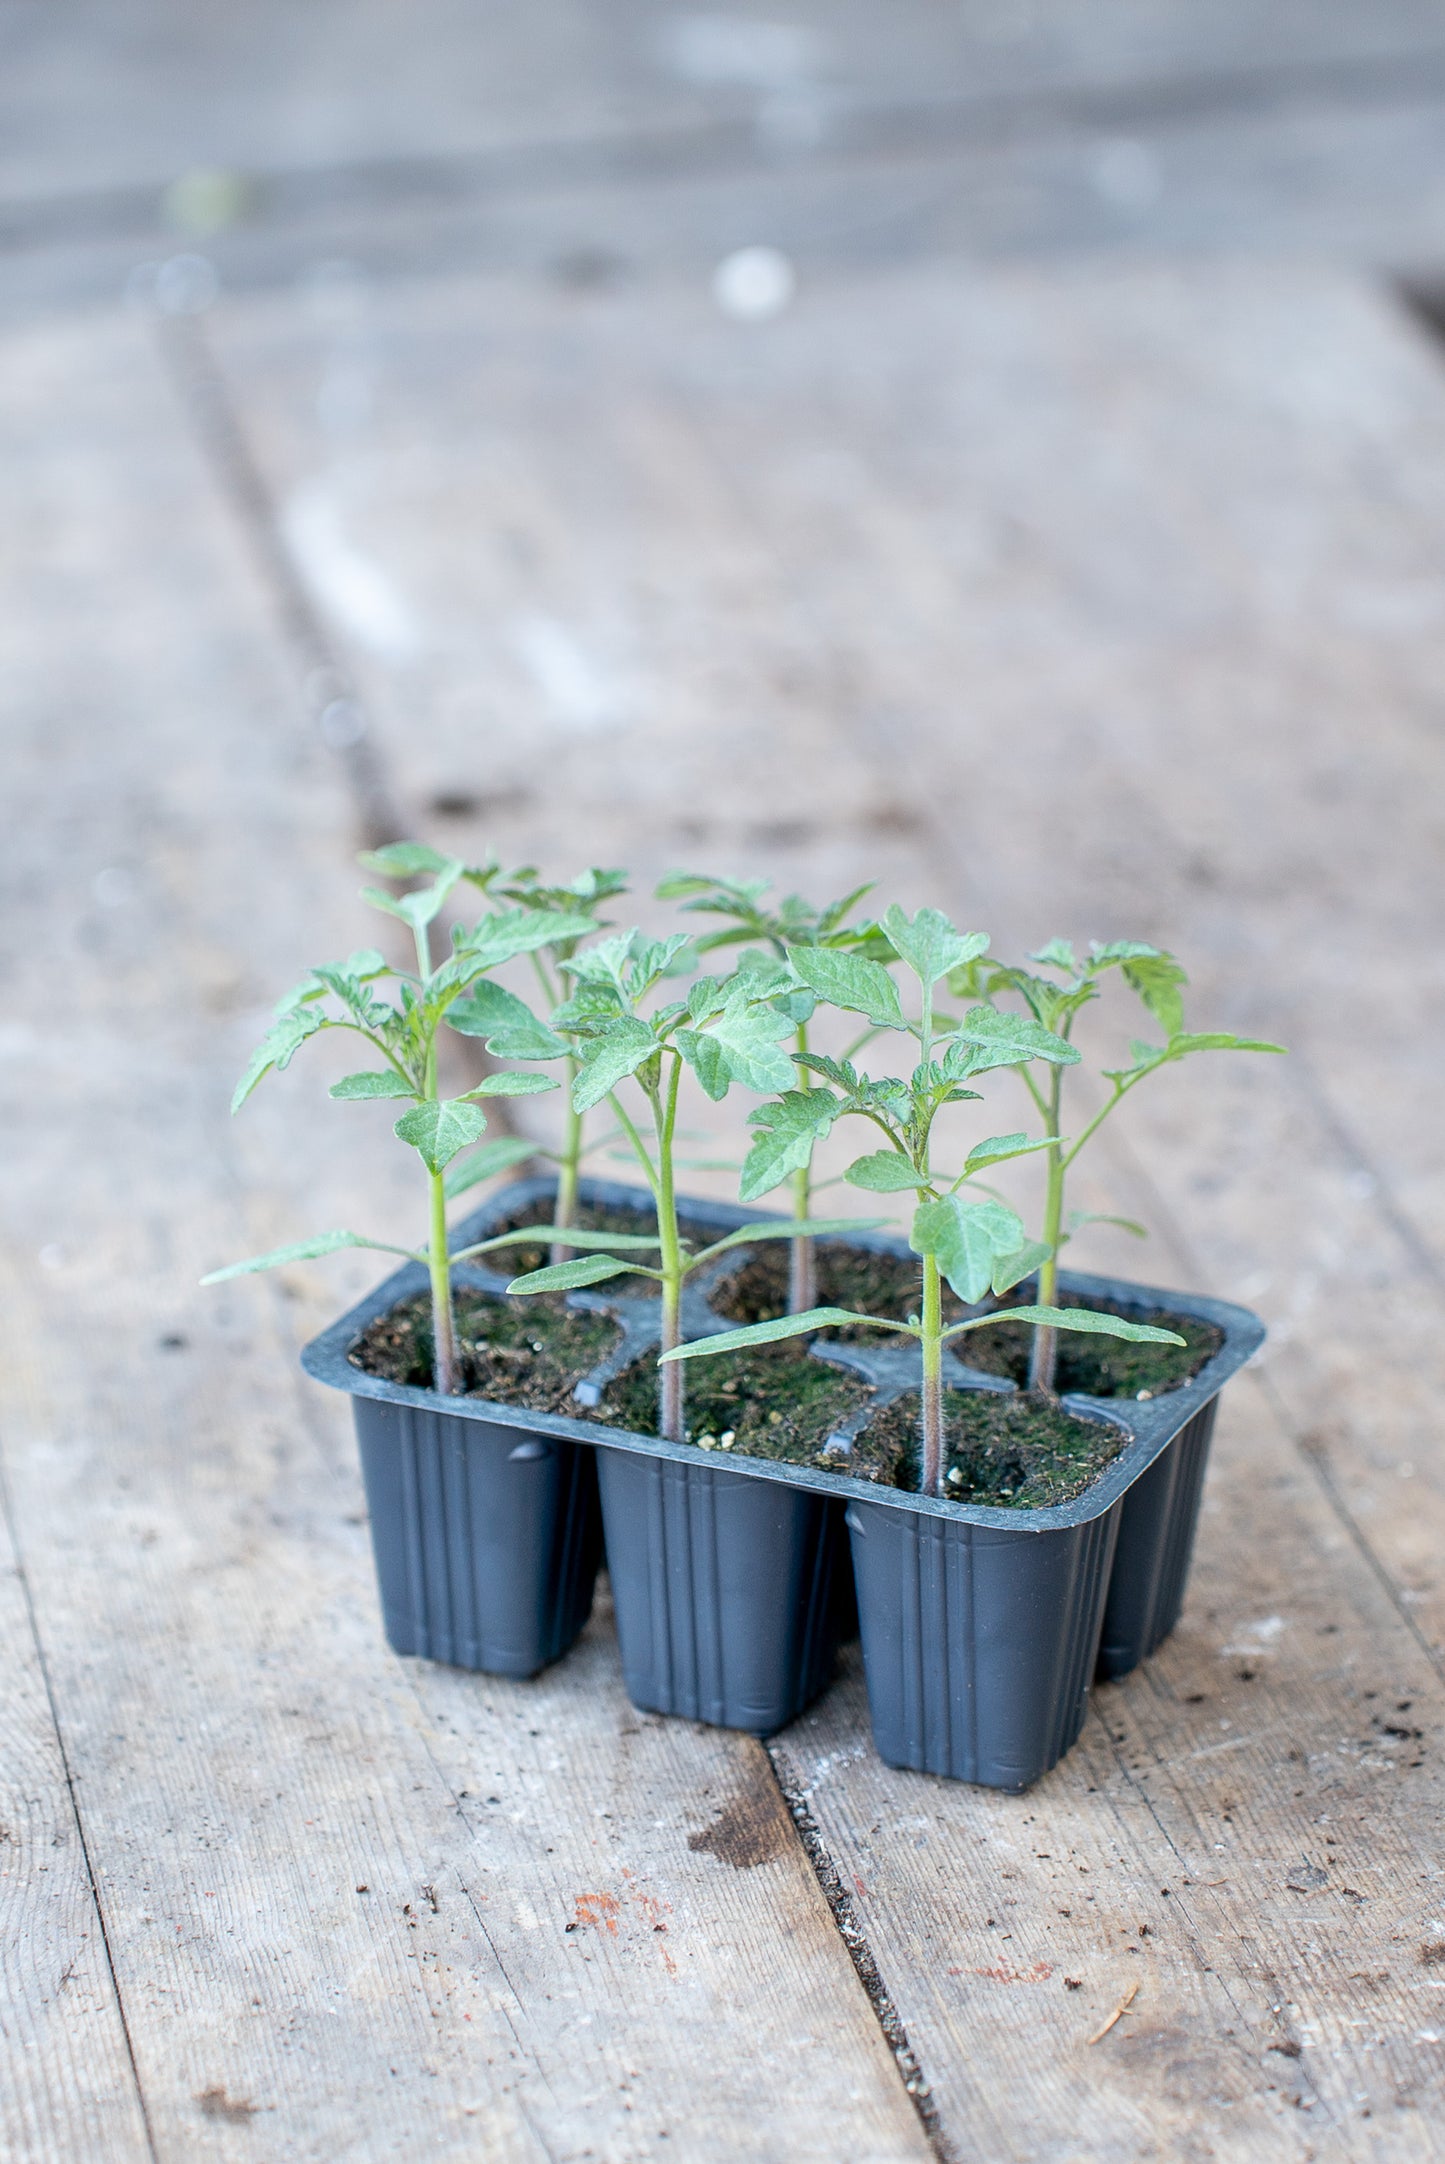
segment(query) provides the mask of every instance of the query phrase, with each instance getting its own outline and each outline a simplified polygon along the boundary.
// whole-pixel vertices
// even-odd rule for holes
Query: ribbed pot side
[[[1119,1521],[1118,1505],[1080,1524],[1033,1533],[854,1500],[847,1508],[871,1717],[876,1746],[888,1764],[1013,1791],[1025,1790],[1055,1763],[1076,1738],[1084,1720]]]
[[[387,1640],[394,1650],[469,1669],[516,1677],[531,1676],[567,1651],[588,1620],[601,1553],[601,1530],[592,1451],[586,1444],[423,1407],[356,1396],[353,1405]]]

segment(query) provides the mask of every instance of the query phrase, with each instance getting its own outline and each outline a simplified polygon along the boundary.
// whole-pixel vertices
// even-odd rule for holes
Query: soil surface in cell
[[[1030,1396],[977,1391],[945,1391],[945,1495],[949,1500],[993,1507],[1027,1509],[1057,1506],[1076,1498],[1120,1452],[1129,1439],[1118,1429],[1075,1417],[1055,1402]],[[918,1491],[920,1460],[920,1399],[912,1392],[883,1409],[856,1440],[845,1470],[856,1477],[911,1492]]]
[[[840,1422],[869,1399],[868,1384],[809,1356],[801,1343],[784,1342],[687,1362],[685,1423],[688,1440],[719,1455],[744,1455],[801,1464],[833,1463],[822,1457],[824,1443]],[[652,1435],[658,1434],[658,1369],[651,1354],[624,1372],[606,1391],[601,1406],[590,1417]]]
[[[613,1349],[622,1332],[610,1317],[567,1310],[561,1295],[505,1300],[458,1288],[453,1296],[462,1393],[548,1412],[576,1413],[573,1386]],[[430,1298],[420,1295],[405,1301],[371,1324],[348,1355],[352,1365],[392,1382],[424,1388],[433,1387],[433,1339]]]
[[[1183,1347],[1143,1344],[1059,1332],[1056,1390],[1106,1397],[1155,1397],[1190,1380],[1221,1347],[1224,1333],[1208,1321],[1149,1306],[1081,1298],[1065,1293],[1060,1306],[1084,1306],[1176,1332],[1187,1340]],[[818,1302],[904,1319],[921,1307],[921,1272],[917,1260],[824,1240],[816,1253]],[[788,1258],[786,1242],[756,1250],[712,1297],[716,1311],[741,1324],[774,1319],[787,1310]],[[953,1340],[950,1349],[967,1365],[1026,1384],[1032,1333],[1030,1326],[999,1321]],[[885,1343],[890,1335],[859,1326],[820,1333],[823,1338]],[[962,1319],[970,1312],[945,1285],[943,1299],[945,1325]],[[1033,1297],[1032,1288],[1020,1288],[1000,1303],[1001,1310]]]
[[[577,1228],[585,1231],[640,1235],[655,1229],[655,1214],[648,1210],[580,1204],[573,1220]],[[552,1260],[550,1243],[540,1241],[509,1246],[475,1258],[476,1266],[514,1278],[545,1266]],[[639,1274],[620,1275],[591,1288],[605,1297],[658,1297],[657,1282]],[[550,1204],[545,1198],[504,1216],[487,1236],[549,1222]],[[679,1231],[695,1252],[723,1236],[723,1232],[680,1217]],[[636,1260],[651,1267],[659,1260],[656,1252],[636,1251]]]

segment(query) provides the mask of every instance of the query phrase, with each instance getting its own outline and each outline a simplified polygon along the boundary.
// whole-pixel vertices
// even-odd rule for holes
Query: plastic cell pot
[[[613,1447],[599,1450],[599,1473],[624,1679],[631,1700],[642,1708],[769,1736],[792,1719],[831,1681],[845,1604],[838,1582],[850,1568],[838,1501],[791,1485],[750,1478],[743,1460],[736,1471]]]
[[[1173,1312],[1213,1323],[1222,1343],[1194,1377],[1146,1401],[1067,1394],[1062,1403],[1077,1416],[1113,1425],[1121,1434],[1121,1451],[1075,1500],[1052,1508],[1020,1510],[962,1504],[873,1490],[866,1501],[853,1481],[848,1513],[874,1742],[892,1765],[1015,1791],[1027,1788],[1058,1761],[1082,1729],[1092,1677],[1122,1678],[1162,1643],[1181,1614],[1220,1389],[1263,1341],[1263,1327],[1249,1311],[1223,1302],[1115,1280],[1062,1273],[1061,1289],[1091,1304]],[[997,1379],[956,1369],[953,1381],[998,1388]]]
[[[351,1395],[383,1621],[392,1650],[465,1668],[516,1677],[531,1676],[566,1652],[587,1622],[603,1546],[594,1457],[590,1447],[569,1437],[564,1424],[538,1428],[532,1415],[387,1381],[353,1365],[347,1354],[369,1324],[428,1286],[425,1270],[409,1264],[304,1349],[303,1364],[312,1376]]]

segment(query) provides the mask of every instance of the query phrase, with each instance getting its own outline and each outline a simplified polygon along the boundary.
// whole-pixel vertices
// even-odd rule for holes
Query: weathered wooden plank
[[[1321,2140],[1392,2157],[1435,2152],[1443,2055],[1432,1958],[1441,1894],[1438,1844],[1440,1691],[1431,1667],[1252,1391],[1224,1417],[1189,1611],[1174,1641],[1141,1676],[1101,1691],[1081,1744],[1031,1795],[1014,1800],[889,1772],[861,1742],[862,1688],[836,1692],[783,1740],[955,2138],[1026,2157],[1197,2154],[1314,2155]],[[1131,1982],[1139,1998],[1108,2046],[1087,2041]]]
[[[450,401],[437,341],[467,321],[452,294],[371,303],[372,353],[391,413],[357,441],[350,517],[377,562],[396,566],[395,514],[405,510],[409,585],[429,615],[438,679],[486,681],[487,645],[520,591],[544,592],[564,625],[613,617],[656,673],[601,745],[553,772],[546,803],[497,805],[493,824],[523,849],[567,835],[610,775],[615,834],[665,811],[651,772],[674,698],[698,700],[687,777],[733,867],[859,876],[876,854],[910,901],[943,897],[1020,944],[1055,930],[1164,936],[1189,956],[1201,1019],[1285,1036],[1394,1116],[1376,1147],[1425,1194],[1438,1178],[1438,1137],[1414,1121],[1400,1003],[1435,967],[1410,905],[1437,861],[1438,749],[1416,717],[1429,711],[1444,404],[1431,361],[1379,303],[1334,278],[1228,270],[1190,279],[916,278],[816,292],[749,346],[679,295],[650,295],[648,354],[639,359],[636,303],[556,304],[516,288],[482,376]],[[1100,1235],[1098,1260],[1256,1299],[1296,1332],[1231,1399],[1187,1627],[1150,1673],[1108,1693],[1070,1765],[1022,1804],[884,1773],[861,1743],[859,1692],[837,1693],[788,1742],[955,2139],[1025,2155],[1200,2154],[1421,2153],[1437,2088],[1434,1740],[1442,1692],[1402,1614],[1428,1621],[1442,1527],[1427,1450],[1439,1373],[1428,1231],[1369,1183],[1328,1093],[1281,1067],[1220,1062],[1161,1079],[1090,1171],[1086,1195],[1151,1219],[1164,1235],[1151,1262]],[[528,587],[484,597],[470,631],[425,526],[465,532],[506,438],[528,447],[507,527],[529,533]],[[286,324],[254,315],[226,340],[277,473],[308,470],[304,353]],[[786,842],[749,828],[728,755],[738,699],[768,718],[767,798],[798,826]],[[421,391],[446,428],[450,486],[399,488],[406,415]],[[728,676],[699,692],[681,624],[689,607],[726,639]],[[1324,1438],[1335,1484],[1290,1449],[1280,1415]],[[399,733],[404,675],[374,657],[372,690]],[[1140,2002],[1097,2047],[1085,2043],[1136,1971]],[[444,718],[431,756],[466,772],[468,731]],[[1058,1897],[1063,1861],[1113,1889],[1091,1902]],[[1361,796],[1390,820],[1388,852],[1358,815]],[[823,745],[823,822],[804,809]],[[1342,985],[1362,1026],[1340,1043]],[[607,412],[607,444],[588,448],[591,413]],[[597,403],[569,417],[574,384]]]
[[[155,39],[138,40],[119,0],[90,0],[62,22],[43,17],[14,25],[0,106],[0,186],[17,201],[161,187],[196,164],[195,113],[206,112],[213,160],[244,173],[371,169],[407,161],[391,182],[405,197],[430,159],[464,160],[487,149],[696,131],[725,116],[753,123],[765,157],[852,139],[861,110],[944,107],[963,129],[1033,97],[1043,103],[1023,123],[1069,117],[1059,93],[1131,91],[1144,110],[1278,102],[1292,90],[1396,101],[1439,51],[1438,22],[1414,0],[1385,0],[1367,13],[1317,5],[1284,22],[1232,0],[1182,13],[1161,6],[1101,5],[1086,36],[1065,0],[1047,0],[1024,15],[1003,0],[957,12],[902,0],[885,28],[868,8],[795,5],[784,24],[679,12],[648,0],[618,7],[604,34],[577,0],[550,0],[522,22],[433,1],[422,36],[404,34],[382,0],[347,8],[329,0],[298,22],[281,5],[261,4],[242,21],[208,21],[173,3],[155,7]],[[272,68],[278,51],[286,54],[288,95],[276,96]],[[1100,124],[1122,125],[1119,103],[1097,109]]]
[[[147,2132],[98,1908],[36,1643],[25,1587],[11,1546],[7,1516],[0,1510],[0,1634],[7,1649],[3,1752],[0,1756],[0,2058],[0,2149],[18,2164],[41,2164],[47,2157],[91,2155],[126,2160],[150,2156]]]
[[[357,1215],[358,1127],[341,1132],[317,1074],[294,1076],[231,1141],[223,1113],[231,1077],[275,987],[316,951],[353,943],[345,819],[318,749],[296,730],[243,544],[208,500],[140,324],[104,320],[39,332],[4,349],[14,482],[10,552],[24,601],[10,687],[16,709],[14,995],[39,1020],[7,1045],[7,1113],[34,1137],[10,1199],[5,1294],[21,1351],[7,1371],[5,1441],[16,1515],[159,2155],[357,2156],[645,2157],[667,2141],[696,2156],[920,2157],[927,2145],[805,1859],[745,1740],[636,1721],[621,1694],[604,1618],[579,1654],[536,1688],[410,1674],[381,1647],[344,1409],[300,1381],[297,1341],[336,1302],[338,1281],[311,1273],[208,1295],[195,1287],[201,1269],[296,1226]],[[369,1221],[384,1233],[414,1210],[401,1153],[382,1150]],[[753,1832],[731,1863],[707,1829],[729,1810]],[[55,953],[67,972],[61,1008],[44,991]],[[67,877],[55,874],[55,833],[68,808]],[[56,652],[55,591],[63,592],[66,645]]]
[[[274,8],[216,23],[167,5],[140,41],[117,0],[94,0],[82,10],[14,17],[0,87],[0,176],[13,255],[0,308],[58,292],[111,295],[134,262],[200,236],[235,285],[282,284],[344,254],[408,275],[416,266],[551,265],[583,279],[620,262],[686,261],[693,274],[760,233],[814,261],[963,247],[980,253],[1257,247],[1431,265],[1441,205],[1437,145],[1442,58],[1438,22],[1415,0],[1363,11],[1317,6],[1276,17],[1232,0],[1190,10],[1122,3],[1091,10],[1087,35],[1067,5],[939,7],[908,0],[882,21],[870,9],[806,6],[781,23],[645,4],[618,9],[601,38],[589,9],[560,0],[512,22],[436,1],[401,34],[388,8],[316,6],[301,20]],[[223,182],[196,185],[197,114],[205,114],[205,155]],[[275,94],[276,54],[285,53],[286,94]]]
[[[1257,1404],[1248,1449],[1224,1465],[1216,1482],[1217,1510],[1232,1519],[1222,1551],[1205,1551],[1195,1605],[1212,1639],[1208,1660],[1189,1661],[1186,1639],[1151,1674],[1101,1699],[1100,1714],[1124,1749],[1115,1780],[1147,1797],[1148,1821],[1140,1813],[1133,1830],[1133,1903],[1141,1909],[1153,1893],[1144,1881],[1146,1859],[1161,1834],[1166,1846],[1154,1853],[1160,1869],[1178,1877],[1180,1862],[1200,1879],[1211,1847],[1232,1851],[1236,1840],[1251,1854],[1255,1873],[1246,1884],[1228,1878],[1214,1896],[1217,1920],[1212,1932],[1195,1925],[1194,1963],[1219,1971],[1222,1946],[1234,1955],[1236,1973],[1229,1984],[1240,2035],[1251,2028],[1254,2047],[1269,2053],[1275,2041],[1307,2047],[1291,2068],[1305,2071],[1318,2087],[1295,2091],[1330,2114],[1337,2140],[1350,2142],[1353,2117],[1367,2110],[1387,2124],[1359,2134],[1383,2153],[1410,2154],[1432,2139],[1429,2116],[1439,2077],[1429,1971],[1436,1860],[1433,1832],[1438,1812],[1416,1755],[1439,1719],[1439,1686],[1408,1631],[1386,1605],[1328,1505],[1286,1451]],[[1428,1342],[1435,1305],[1418,1309],[1419,1271],[1402,1257],[1398,1235],[1355,1187],[1362,1236],[1346,1247],[1333,1203],[1347,1169],[1338,1142],[1287,1075],[1207,1076],[1197,1070],[1159,1089],[1143,1119],[1153,1125],[1151,1158],[1166,1192],[1181,1184],[1191,1195],[1188,1244],[1203,1246],[1207,1279],[1226,1289],[1288,1246],[1290,1232],[1317,1267],[1322,1217],[1329,1211],[1329,1242],[1337,1289],[1328,1309],[1327,1383],[1309,1339],[1299,1341],[1297,1366],[1335,1397],[1344,1377],[1360,1405],[1351,1489],[1359,1487],[1359,1443],[1373,1430],[1413,1424],[1417,1435],[1438,1366]],[[1187,864],[1186,843],[1174,812],[1157,735],[1151,757],[1128,763],[1118,727],[1104,729],[1084,759],[1065,767],[1066,787],[1053,784],[1048,751],[1061,734],[1034,682],[1015,725],[1037,749],[1038,763],[989,776],[993,826],[968,869],[973,893],[1045,931],[1040,905],[1080,909],[1083,866],[1068,833],[1086,823],[1100,838],[1134,829],[1127,846],[1105,851],[1114,877],[1100,929],[1123,930],[1130,889],[1135,910],[1157,909],[1148,881],[1155,877],[1166,899],[1179,877],[1160,877],[1162,859]],[[1213,721],[1190,746],[1190,808],[1213,801],[1221,835],[1232,807],[1236,836],[1225,851],[1220,883],[1229,891],[1234,858],[1244,883],[1247,864],[1269,859],[1276,821],[1296,854],[1341,875],[1355,907],[1359,890],[1331,847],[1330,820],[1305,816],[1283,825],[1296,803],[1296,773],[1320,752],[1282,733],[1272,739],[1273,789],[1258,790],[1259,758],[1250,759],[1250,716],[1221,726],[1220,709],[1195,693],[1190,720],[1202,709]],[[1129,563],[1123,589],[1141,615],[1133,649],[1123,658],[1145,677],[1144,692],[1156,695],[1170,668],[1182,665],[1176,638],[1162,637],[1159,657],[1144,652],[1143,609],[1193,586],[1188,598],[1202,608],[1210,599],[1207,572],[1188,582],[1178,576],[1193,498],[1186,494],[1168,517],[1155,516],[1148,543],[1165,558],[1166,573],[1151,577],[1143,551]],[[1191,2028],[1168,2003],[1132,2053],[1121,2057],[1133,2103],[1149,2102],[1134,2138],[1150,2143],[1168,2121],[1169,2089],[1177,2076],[1182,2037]],[[1307,960],[1304,983],[1281,981],[1267,954],[1257,955],[1245,1005],[1255,1028],[1273,1003],[1288,1000],[1291,1014],[1323,1047],[1335,1025],[1340,966],[1349,967],[1347,949],[1325,985],[1312,982]],[[885,1965],[916,1939],[923,1872],[898,1869],[895,1850],[890,1913],[864,1902],[865,1917]],[[842,1855],[863,1860],[858,1838],[880,1806],[871,1771],[837,1784],[838,1808],[821,1812],[825,1834],[836,1834]],[[957,2040],[978,2010],[965,1999],[962,2016],[933,1994],[930,2017],[910,2018],[920,1970],[905,1962],[898,2004],[929,2061],[936,2018]],[[1085,1773],[1103,1790],[1110,1785],[1086,1759],[1041,1792],[1034,1822],[1043,1825],[1051,1856],[1059,1853],[1070,1805],[1055,1800]],[[1035,1961],[1011,1966],[1015,1999],[1028,2001],[1031,1982],[1042,1981],[1048,1943],[1061,1944],[1076,1972],[1084,1963],[1051,1917],[1042,1931],[1038,1915],[1026,1948]],[[964,636],[948,631],[914,663],[917,670],[964,662],[966,645],[995,645],[999,634],[966,610]],[[1289,907],[1281,944],[1293,936],[1306,953],[1313,926],[1326,924],[1335,910],[1320,877]],[[1354,925],[1354,952],[1361,957],[1400,948],[1399,914],[1386,926],[1387,898]],[[1402,1579],[1431,1546],[1429,1505],[1411,1540],[1388,1536],[1379,1550]],[[1393,349],[1387,328],[1366,323],[1363,342],[1389,364],[1379,374],[1392,389],[1412,375],[1413,357]],[[1230,1726],[1212,1745],[1181,1730],[1181,1701],[1197,1697]],[[1417,379],[1413,387],[1426,425],[1412,439],[1420,456],[1437,455],[1440,393]],[[1226,2124],[1253,2154],[1274,2154],[1288,2134],[1260,2123],[1246,2134],[1250,2114],[1235,2108]],[[1397,876],[1426,878],[1433,853],[1396,829],[1392,836]],[[925,719],[916,740],[941,766],[966,780],[967,754],[950,758],[943,735]],[[1201,2090],[1214,2085],[1198,2065],[1184,2080],[1189,2103],[1178,2139],[1200,2136]],[[899,520],[921,563],[938,514],[919,520],[913,500]],[[1119,466],[1128,450],[1138,461],[1141,487],[1152,445],[1112,437],[1110,455]],[[1102,2153],[1111,2153],[1122,2137],[1107,2104],[1091,2135]],[[1220,948],[1238,953],[1249,935],[1236,913],[1214,934]],[[863,544],[855,568],[859,587],[876,584],[882,572],[875,549]],[[1404,748],[1418,774],[1431,766],[1430,753],[1398,727],[1390,749]],[[1034,507],[1050,542],[1078,545],[1038,497]],[[1004,452],[1037,488],[1043,476],[1016,442]],[[1245,817],[1228,780],[1242,771],[1255,779]],[[1165,1276],[1189,1276],[1192,1258],[1173,1241]],[[1153,418],[1162,423],[1168,414],[1167,380],[1149,386]],[[956,2127],[968,2106],[943,2076],[945,2107]],[[1045,846],[1035,854],[1010,838],[1026,834],[1036,813]],[[1232,1656],[1240,1662],[1221,1696],[1213,1660]],[[1266,2012],[1291,2017],[1298,2027],[1284,2037],[1272,2038]],[[1062,2099],[1033,2134],[1041,2145],[1062,2121]],[[1402,1372],[1383,1384],[1381,1354],[1396,1354]],[[1269,1543],[1258,1543],[1259,1507],[1268,1497]],[[1117,359],[1114,345],[1095,329],[1101,364]],[[1384,1528],[1371,1510],[1361,1528],[1372,1545]],[[1261,1706],[1253,1690],[1259,1676],[1271,1678],[1270,1704]],[[1067,418],[1085,441],[1082,394]],[[1403,1294],[1419,1318],[1389,1321]],[[895,1813],[903,1785],[879,1776]],[[1098,676],[1111,660],[1104,641],[1096,639]],[[1137,715],[1142,688],[1130,685],[1126,708]],[[1322,1890],[1339,1882],[1353,1889],[1332,1902]],[[1355,1275],[1367,1271],[1378,1290],[1362,1294]],[[1091,2104],[1105,2101],[1102,2075],[1089,2091]],[[1298,1924],[1289,1910],[1327,1908]],[[1017,2071],[1003,2089],[1011,2100],[1021,2089]],[[1246,887],[1239,900],[1258,909],[1262,899]],[[1217,966],[1205,973],[1205,999],[1220,972]],[[1210,1831],[1227,1839],[1205,1844],[1206,1824],[1217,1814]],[[1048,605],[1046,560],[1036,566]],[[917,612],[937,627],[936,604]],[[1058,849],[1047,848],[1050,822],[1058,831]],[[1232,651],[1227,666],[1238,675],[1241,657]],[[1150,930],[1159,916],[1133,917]],[[1356,1602],[1368,1611],[1350,1627]],[[1354,1759],[1361,1770],[1351,1775],[1340,1764]],[[1203,464],[1210,452],[1196,444],[1194,456]],[[1069,493],[1063,517],[1082,499]],[[939,589],[950,584],[946,570],[935,578]],[[1360,1966],[1366,1943],[1376,1959]],[[1339,517],[1355,505],[1328,505]],[[1282,1660],[1269,1650],[1280,1635]],[[1246,626],[1230,626],[1243,645]],[[1247,1834],[1226,1831],[1247,1821]],[[1310,1609],[1329,1590],[1313,1619]],[[1212,1684],[1203,1692],[1179,1686]]]
[[[835,375],[827,430],[850,450],[824,491],[812,487],[799,405],[779,432],[797,446],[791,476],[766,462],[758,422],[736,402],[706,423],[731,477],[748,475],[762,527],[806,584],[820,634],[845,649],[864,688],[843,719],[893,696],[915,754],[942,778],[932,830],[934,862],[972,913],[1016,925],[1015,942],[1061,929],[1153,932],[1187,952],[1199,1017],[1286,1038],[1303,1056],[1277,1066],[1223,1060],[1162,1079],[1131,1104],[1124,1129],[1189,1203],[1173,1207],[1213,1284],[1258,1298],[1282,1337],[1320,1315],[1317,1347],[1355,1345],[1356,1365],[1275,1347],[1270,1371],[1289,1376],[1300,1427],[1331,1434],[1384,1358],[1391,1388],[1359,1418],[1347,1477],[1383,1529],[1401,1461],[1435,1477],[1405,1442],[1438,1389],[1432,1198],[1442,1181],[1439,1135],[1411,1114],[1432,1018],[1418,992],[1433,972],[1430,926],[1415,906],[1438,861],[1439,744],[1426,715],[1438,608],[1420,572],[1441,541],[1432,495],[1445,458],[1445,405],[1434,359],[1394,313],[1334,280],[1296,280],[1283,295],[1233,271],[1201,284],[1106,279],[1060,297],[1039,280],[992,281],[970,315],[971,357],[957,378],[929,370],[885,325],[872,377]],[[1396,1524],[1400,1577],[1423,1593],[1434,1500]],[[943,346],[953,303],[930,283],[917,345]],[[896,599],[865,646],[854,627],[893,566]],[[1031,426],[1006,425],[1011,383],[1031,383]],[[1100,1232],[1094,1254],[1139,1269],[1139,1252]],[[989,729],[1029,756],[987,757]],[[900,439],[891,414],[901,404],[917,424]],[[937,686],[968,686],[960,713]],[[1114,418],[1107,432],[1089,423],[1101,401]]]

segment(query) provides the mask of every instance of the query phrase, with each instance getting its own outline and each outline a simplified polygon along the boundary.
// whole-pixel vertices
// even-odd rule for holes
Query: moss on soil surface
[[[1175,1331],[1186,1339],[1185,1347],[1159,1346],[1060,1332],[1057,1390],[1109,1397],[1155,1396],[1179,1386],[1197,1373],[1223,1342],[1223,1333],[1207,1322],[1161,1309],[1100,1301],[1091,1303],[1065,1293],[1060,1305],[1087,1306]],[[902,1319],[921,1307],[921,1267],[915,1260],[825,1240],[817,1246],[818,1301]],[[721,1285],[712,1302],[718,1312],[739,1323],[770,1320],[787,1312],[788,1258],[785,1242],[751,1253],[741,1268]],[[1000,1321],[952,1341],[952,1352],[968,1365],[1026,1384],[1032,1329]],[[887,1334],[859,1328],[821,1334],[857,1342],[887,1342]],[[944,1322],[960,1320],[969,1311],[944,1287]],[[1014,1305],[1033,1295],[1022,1289],[1009,1300]]]
[[[821,1448],[840,1421],[870,1397],[868,1384],[809,1356],[801,1343],[784,1343],[687,1363],[686,1424],[689,1438],[706,1448],[705,1437],[715,1443],[717,1455],[744,1455],[801,1464],[822,1463]],[[591,1417],[654,1436],[658,1431],[656,1362],[651,1356],[625,1371],[606,1391],[602,1404]]]
[[[945,1393],[945,1496],[959,1502],[1015,1509],[1054,1507],[1078,1496],[1119,1453],[1127,1440],[1120,1430],[1076,1418],[1052,1401],[1011,1394],[952,1390]],[[920,1400],[913,1392],[888,1405],[855,1441],[852,1459],[845,1469],[857,1477],[910,1492],[918,1491]]]
[[[576,1413],[572,1387],[607,1355],[622,1333],[607,1316],[569,1311],[558,1296],[541,1296],[527,1301],[498,1299],[459,1288],[453,1296],[463,1393],[542,1411]],[[432,1387],[433,1340],[429,1297],[420,1295],[403,1302],[370,1325],[348,1356],[354,1366],[393,1382],[425,1388]]]

